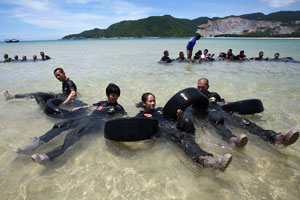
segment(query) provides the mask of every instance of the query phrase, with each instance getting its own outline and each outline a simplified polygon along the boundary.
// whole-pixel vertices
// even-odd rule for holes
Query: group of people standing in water
[[[237,147],[244,147],[248,141],[247,135],[243,134],[236,136],[226,127],[226,124],[236,126],[244,129],[268,142],[277,146],[287,146],[292,144],[297,141],[299,135],[298,131],[291,130],[286,133],[277,133],[271,130],[266,130],[251,122],[251,121],[233,113],[224,111],[219,105],[227,103],[217,93],[208,91],[209,81],[205,78],[200,78],[197,83],[197,87],[193,91],[199,95],[203,95],[209,102],[209,106],[203,110],[199,111],[191,106],[185,109],[178,109],[175,118],[171,118],[166,114],[162,108],[156,108],[156,98],[154,94],[149,92],[143,94],[141,98],[141,103],[143,110],[138,113],[135,117],[150,118],[154,118],[159,122],[160,133],[159,137],[164,139],[173,143],[183,150],[186,155],[190,157],[193,161],[207,168],[211,168],[223,171],[228,167],[232,159],[232,155],[227,153],[223,156],[217,158],[204,150],[195,142],[195,128],[194,123],[202,123],[209,126],[213,129],[225,140],[229,143]],[[95,109],[90,115],[84,114],[78,116],[69,118],[55,124],[51,129],[41,136],[34,139],[29,145],[13,150],[18,154],[31,152],[38,147],[47,143],[64,131],[70,131],[65,137],[63,144],[52,150],[46,153],[35,153],[31,155],[32,160],[39,163],[43,163],[48,160],[52,161],[63,153],[84,135],[99,132],[103,127],[106,121],[118,117],[128,117],[125,110],[118,102],[121,92],[120,88],[111,82],[106,89],[106,100],[90,105],[85,105],[77,107],[73,107],[70,111],[71,114],[94,105]],[[2,92],[6,100],[20,98],[35,98],[38,103],[43,106],[53,98],[62,98],[61,104],[57,106],[66,105],[71,105],[78,98],[76,84],[68,78],[62,68],[58,68],[53,71],[55,76],[62,84],[62,94],[57,94],[40,92],[23,94],[12,94],[7,91]],[[192,119],[184,117],[185,111],[193,113]]]
[[[174,61],[181,62],[192,62],[213,61],[215,60],[214,56],[216,55],[214,54],[209,54],[207,49],[202,50],[198,50],[194,55],[194,57],[192,57],[193,53],[193,49],[195,45],[197,40],[201,38],[201,34],[196,34],[196,36],[192,37],[189,41],[186,47],[187,51],[187,59],[185,56],[183,51],[179,51],[179,55],[176,59],[172,59],[169,57],[169,53],[167,49],[163,52],[164,56],[161,58],[160,62],[165,63],[170,63]],[[247,58],[244,50],[241,50],[238,55],[234,55],[232,49],[228,49],[227,53],[223,52],[219,52],[218,60],[223,61],[223,60],[234,61],[244,61],[248,60],[265,61],[280,61],[285,62],[294,61],[292,57],[279,58],[280,54],[278,52],[274,54],[274,58],[264,58],[264,52],[262,51],[259,52],[258,57],[255,57]]]
[[[40,60],[43,61],[51,59],[51,57],[48,57],[50,56],[44,54],[44,52],[40,52],[41,59],[38,59],[37,55],[33,55],[32,58],[33,59],[27,59],[27,56],[23,55],[21,59],[20,60],[18,55],[13,56],[15,57],[13,58],[11,58],[7,55],[9,54],[4,54],[4,59],[3,63],[12,62],[17,62],[21,61],[22,62],[31,61],[35,62]]]

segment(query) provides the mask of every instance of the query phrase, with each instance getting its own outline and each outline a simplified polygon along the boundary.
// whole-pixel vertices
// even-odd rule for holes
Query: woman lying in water
[[[195,129],[193,123],[189,120],[182,117],[184,113],[181,109],[177,110],[178,119],[175,121],[176,127],[175,129],[174,123],[171,119],[164,115],[161,108],[155,108],[156,103],[155,96],[151,93],[144,93],[142,96],[142,104],[145,109],[135,116],[140,117],[154,118],[159,121],[161,132],[161,136],[174,143],[178,146],[183,149],[186,154],[194,161],[200,164],[205,167],[210,168],[217,169],[223,171],[227,168],[233,158],[230,154],[226,154],[222,157],[218,158],[214,158],[213,155],[201,149],[195,141],[195,134],[194,136]]]
[[[120,95],[120,89],[117,85],[110,83],[106,89],[107,101],[101,101],[92,105],[97,107],[89,116],[82,116],[78,118],[67,120],[54,124],[53,128],[40,137],[35,139],[31,144],[22,148],[18,148],[14,150],[17,153],[25,153],[36,148],[45,143],[47,143],[52,139],[60,134],[64,131],[72,129],[64,138],[64,143],[51,151],[44,154],[34,154],[31,156],[32,160],[36,162],[41,163],[48,160],[53,160],[65,152],[66,150],[83,136],[91,133],[95,133],[102,129],[106,120],[112,118],[116,113],[122,116],[127,115],[124,109],[117,101]]]

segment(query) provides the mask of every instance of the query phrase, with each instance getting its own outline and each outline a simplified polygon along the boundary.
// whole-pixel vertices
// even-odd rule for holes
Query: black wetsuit
[[[172,61],[168,56],[164,56],[161,58],[161,62],[167,63],[171,63]]]
[[[47,93],[43,92],[28,93],[22,94],[18,94],[14,95],[14,98],[35,98],[38,104],[40,104],[43,106],[49,99],[58,98],[66,99],[72,91],[73,91],[77,92],[77,88],[74,82],[68,78],[67,80],[62,83],[62,94]]]
[[[163,116],[162,108],[157,108],[152,112],[148,112],[142,111],[135,116],[138,117],[149,117],[154,118],[159,121],[161,133],[161,137],[165,138],[170,141],[174,143],[184,151],[186,155],[187,155],[194,161],[199,163],[203,165],[202,161],[200,160],[200,156],[213,156],[212,154],[208,153],[199,147],[199,146],[195,141],[195,134],[194,136],[195,129],[193,124],[192,121],[183,118],[176,121],[173,121],[164,115]]]
[[[51,59],[48,55],[46,55],[42,57],[42,59],[43,61]]]
[[[246,55],[238,55],[234,57],[234,60],[244,60],[246,57]]]
[[[223,110],[221,106],[216,103],[221,101],[217,100],[217,102],[210,102],[209,107],[206,113],[199,115],[200,119],[199,123],[205,122],[204,124],[208,123],[207,122],[214,127],[216,131],[223,139],[228,141],[229,142],[230,137],[237,137],[227,128],[226,128],[225,124],[243,129],[248,131],[253,134],[258,136],[263,139],[263,140],[271,143],[274,144],[275,138],[276,135],[281,134],[275,132],[271,130],[266,130],[247,119],[244,118],[231,113],[228,113]],[[212,96],[217,97],[218,100],[218,96],[222,101],[221,96],[213,92],[209,92],[209,94],[216,94],[218,95],[212,95],[208,96],[209,98]],[[194,114],[198,112],[194,111]]]
[[[105,123],[108,119],[113,118],[116,114],[125,115],[127,114],[124,109],[121,105],[117,103],[113,104],[106,101],[101,101],[93,105],[98,106],[89,116],[82,116],[78,118],[68,120],[54,124],[53,128],[47,132],[43,135],[39,137],[40,140],[46,143],[66,130],[73,129],[64,137],[64,143],[46,154],[51,160],[52,160],[64,153],[67,149],[77,141],[84,135],[98,132],[103,128]]]

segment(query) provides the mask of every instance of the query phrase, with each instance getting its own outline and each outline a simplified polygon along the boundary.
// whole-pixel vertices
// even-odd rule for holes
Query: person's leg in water
[[[233,115],[226,113],[223,114],[223,115],[225,119],[225,122],[248,131],[253,134],[258,136],[264,140],[264,141],[268,142],[277,146],[287,146],[292,144],[296,142],[299,136],[299,132],[294,130],[290,130],[286,133],[276,133],[275,131],[271,130],[266,130],[247,119],[237,116],[233,114]]]
[[[54,124],[53,128],[48,131],[43,135],[38,138],[34,138],[33,142],[25,147],[14,149],[14,153],[15,152],[19,154],[25,153],[29,151],[37,148],[43,144],[47,143],[48,142],[52,139],[57,136],[64,131],[69,129],[77,127],[80,123],[81,119],[71,119],[69,120],[68,120]]]
[[[6,90],[2,92],[4,96],[6,101],[13,99],[28,98],[32,99],[35,98],[38,104],[45,104],[49,99],[58,98],[61,96],[56,94],[51,93],[39,92],[32,93],[18,94],[14,94],[16,95],[11,94]]]
[[[62,154],[70,147],[76,142],[84,135],[86,135],[92,133],[101,129],[104,125],[104,121],[90,121],[73,130],[65,136],[64,143],[51,151],[45,154],[33,154],[31,157],[33,161],[40,163],[42,163],[49,160],[53,161],[56,158]]]
[[[232,159],[232,157],[230,154],[226,154],[222,157],[218,158],[214,158],[212,154],[207,152],[200,148],[200,146],[195,142],[194,133],[195,129],[190,127],[194,125],[192,123],[191,121],[187,123],[190,125],[185,125],[185,127],[187,127],[188,132],[184,132],[182,128],[177,126],[178,130],[174,128],[168,127],[169,125],[164,126],[166,125],[161,126],[162,130],[162,136],[168,140],[174,143],[184,151],[186,155],[190,157],[193,161],[198,163],[202,165],[203,167],[217,169],[221,171],[223,171],[227,168],[230,163]]]
[[[223,139],[232,144],[238,147],[242,147],[246,145],[248,141],[248,139],[246,135],[244,134],[238,135],[240,136],[235,136],[229,129],[225,127],[224,123],[224,119],[222,115],[223,114],[218,111],[208,111],[208,120],[213,127],[214,127],[216,131]]]

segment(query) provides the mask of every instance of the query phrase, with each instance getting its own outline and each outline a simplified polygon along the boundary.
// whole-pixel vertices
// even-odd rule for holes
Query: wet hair
[[[141,102],[137,103],[136,106],[138,108],[144,108],[143,102],[144,104],[147,100],[148,96],[152,95],[152,97],[153,95],[155,99],[155,95],[149,92],[145,93],[144,93],[141,98]]]
[[[43,53],[44,54],[43,50],[42,52],[39,53],[42,54]]]
[[[201,36],[198,32],[196,35],[196,38],[201,38]]]
[[[263,51],[260,51],[259,54],[264,53]]]
[[[118,94],[116,95],[120,96],[120,89],[116,84],[112,83],[111,83],[107,86],[106,91],[106,95],[109,96],[111,94]]]
[[[279,55],[277,56],[281,55],[279,53],[275,53],[274,56],[277,54]]]
[[[208,52],[208,49],[205,49],[203,50]]]
[[[241,50],[240,53],[244,53],[244,50]]]
[[[64,73],[64,70],[61,68],[56,68],[54,71],[54,73],[57,71],[61,72],[59,73]]]
[[[198,56],[202,55],[202,51],[200,50],[196,52],[195,55]]]
[[[168,53],[168,50],[166,50],[165,49],[164,54]]]
[[[206,78],[200,78],[198,81],[198,82],[202,80],[206,80],[207,84],[208,87],[209,85],[209,80]]]
[[[8,54],[4,54],[4,58],[8,58]]]

